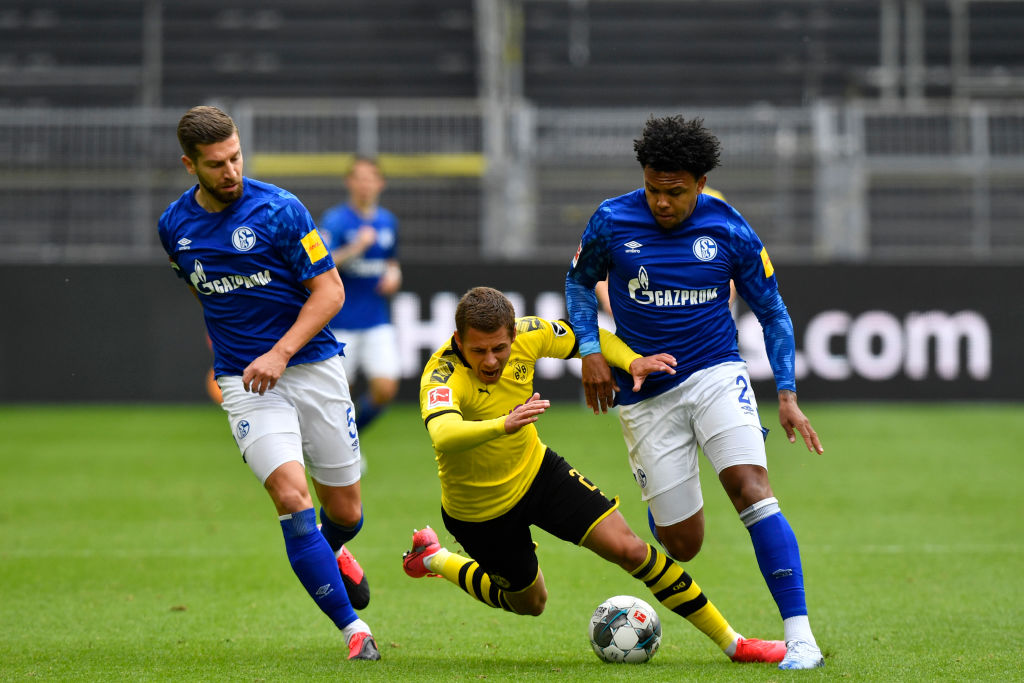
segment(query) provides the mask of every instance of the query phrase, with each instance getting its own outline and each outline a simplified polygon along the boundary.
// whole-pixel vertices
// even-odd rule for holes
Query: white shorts
[[[345,344],[343,361],[348,372],[353,375],[358,372],[367,378],[385,378],[397,380],[400,376],[400,369],[395,326],[391,324],[382,324],[367,329],[351,330],[331,328],[337,339]]]
[[[766,455],[761,425],[745,362],[727,362],[696,372],[679,385],[660,395],[619,408],[619,416],[633,474],[659,526],[666,526],[686,519],[697,513],[703,506],[698,467],[698,446],[718,473],[731,465],[752,464],[766,467]]]
[[[302,462],[316,481],[329,486],[347,486],[359,482],[361,455],[353,405],[343,364],[339,355],[326,360],[287,367],[274,388],[261,395],[244,391],[240,375],[225,375],[216,379],[223,395],[222,407],[228,414],[232,433],[245,461],[261,483],[279,466],[290,461]],[[269,434],[295,434],[301,438],[294,440],[277,440],[278,448],[251,448],[258,440]]]

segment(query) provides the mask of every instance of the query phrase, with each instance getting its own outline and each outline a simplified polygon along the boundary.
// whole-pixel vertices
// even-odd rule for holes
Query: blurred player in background
[[[404,555],[403,567],[414,579],[432,574],[443,576],[482,603],[517,614],[540,615],[544,609],[548,594],[529,529],[532,524],[563,540],[587,548],[619,566],[644,583],[665,607],[685,618],[715,642],[733,661],[780,661],[785,653],[784,642],[741,638],[680,566],[632,532],[618,508],[618,499],[611,500],[540,440],[534,424],[551,404],[532,389],[535,363],[541,357],[569,358],[577,356],[576,336],[567,324],[533,317],[516,318],[512,304],[500,291],[479,286],[464,294],[455,311],[455,335],[435,352],[424,369],[420,387],[421,412],[435,449],[442,494],[442,520],[470,558],[443,549],[430,527],[414,532],[411,550]],[[610,360],[633,378],[633,391],[652,373],[672,373],[673,358],[665,353],[641,357],[604,329],[600,337]]]
[[[199,182],[168,207],[159,220],[159,236],[177,275],[187,282],[200,302],[214,353],[214,368],[232,433],[248,466],[268,491],[277,511],[291,567],[318,607],[331,618],[346,638],[349,660],[381,658],[368,625],[355,614],[353,603],[365,606],[370,593],[361,569],[343,544],[355,537],[363,523],[360,487],[360,449],[345,372],[340,357],[343,347],[325,327],[344,302],[345,292],[337,270],[307,210],[294,195],[272,185],[244,177],[240,141],[234,121],[218,108],[202,106],[189,110],[177,125],[183,165]],[[319,528],[303,465],[308,466],[321,507]]]
[[[760,569],[783,618],[787,653],[780,669],[808,669],[825,663],[809,624],[801,562],[796,537],[782,512],[769,482],[762,429],[746,366],[738,352],[735,326],[728,303],[730,279],[763,326],[767,351],[777,383],[780,421],[791,443],[799,431],[809,451],[824,452],[818,437],[797,403],[794,369],[795,347],[792,323],[780,295],[767,250],[741,215],[726,203],[702,193],[707,175],[719,162],[720,144],[699,119],[688,121],[678,117],[650,118],[634,148],[643,171],[643,188],[602,203],[589,222],[566,278],[566,300],[571,322],[579,337],[585,399],[596,414],[614,403],[613,385],[618,384],[619,415],[634,475],[650,508],[652,531],[672,557],[685,562],[696,556],[703,542],[704,517],[698,470],[698,445],[715,468],[721,482],[750,535]],[[618,336],[638,353],[668,352],[677,360],[676,373],[654,375],[634,394],[630,376],[616,369],[613,380],[598,332],[595,285],[606,278]]]
[[[386,182],[377,163],[370,158],[358,157],[346,176],[349,200],[326,211],[319,225],[340,271],[346,292],[346,305],[330,323],[331,330],[345,345],[345,367],[353,379],[358,371],[366,381],[367,389],[358,399],[356,409],[357,427],[362,430],[375,420],[397,394],[400,372],[395,329],[391,322],[390,299],[401,286],[401,271],[397,257],[398,224],[395,215],[377,204]]]

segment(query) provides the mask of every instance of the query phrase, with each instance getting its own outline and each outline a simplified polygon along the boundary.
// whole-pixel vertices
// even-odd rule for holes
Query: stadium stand
[[[383,0],[372,3],[340,3],[329,0],[270,1],[256,4],[233,0],[213,4],[194,0],[149,3],[153,14],[147,15],[145,3],[134,0],[12,0],[0,7],[0,105],[67,106],[123,106],[143,103],[144,79],[155,74],[159,79],[159,99],[163,105],[185,105],[212,98],[267,97],[463,97],[476,95],[476,47],[472,0]],[[144,46],[147,20],[156,26],[160,57],[157,64],[145,64]]]
[[[192,0],[6,0],[0,8],[0,106],[121,106],[144,103],[144,92],[163,105],[177,106],[215,97],[475,97],[479,91],[476,4],[473,0],[378,0],[372,3],[341,3],[330,0],[227,0],[214,4]],[[711,3],[655,0],[522,0],[522,94],[540,106],[619,106],[632,100],[658,106],[692,102],[705,106],[731,106],[762,102],[780,106],[800,106],[816,99],[878,96],[883,1],[840,2],[729,0]],[[1024,23],[1024,2],[921,0],[925,96],[942,98],[953,93],[951,7],[965,8],[970,88],[991,98],[1024,92],[1024,43],[1005,27]],[[899,32],[909,19],[899,15]]]
[[[525,92],[532,99],[542,104],[615,106],[630,100],[664,105],[682,102],[699,102],[705,105],[733,105],[761,101],[781,105],[799,104],[814,96],[849,95],[861,87],[862,74],[878,61],[878,3],[737,2],[693,3],[638,2],[618,1],[583,3],[530,2],[526,3]],[[616,102],[608,102],[608,92],[616,92]]]
[[[111,0],[81,2],[49,0],[5,0],[0,9],[0,105],[63,106],[124,106],[137,104],[142,76],[142,3],[132,0]]]
[[[636,183],[630,143],[639,121],[653,112],[705,116],[727,150],[713,180],[784,257],[804,258],[839,204],[858,227],[857,247],[842,258],[919,256],[925,241],[943,254],[1021,254],[1019,186],[1024,173],[1021,97],[1024,93],[1024,3],[1001,0],[716,0],[376,0],[372,3],[326,0],[3,0],[0,17],[0,261],[111,260],[160,256],[152,228],[160,209],[190,181],[178,166],[175,140],[167,134],[185,106],[214,101],[236,112],[247,136],[249,172],[297,191],[316,214],[336,201],[341,188],[336,158],[359,151],[404,159],[390,174],[389,204],[403,219],[408,260],[496,253],[494,238],[519,226],[537,257],[562,258],[597,202]],[[506,45],[500,46],[502,101],[479,98],[495,81],[478,44],[486,7],[502,7]],[[911,42],[918,47],[920,73],[910,73]],[[813,256],[836,257],[834,236]],[[491,159],[498,138],[507,156]]]
[[[341,3],[330,0],[252,3],[236,0],[212,4],[195,0],[184,0],[165,4],[165,102],[190,102],[213,96],[222,97],[463,97],[476,95],[476,49],[472,0],[385,0],[369,3]],[[211,29],[217,34],[217,40],[197,41],[193,37]]]

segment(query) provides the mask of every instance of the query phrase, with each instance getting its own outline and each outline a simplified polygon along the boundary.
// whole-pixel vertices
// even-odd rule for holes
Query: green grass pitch
[[[826,447],[821,457],[787,443],[767,403],[762,416],[772,429],[768,443],[773,485],[801,544],[812,623],[827,658],[824,670],[784,673],[769,665],[733,665],[690,625],[657,605],[664,627],[663,647],[650,663],[637,666],[603,664],[591,652],[584,632],[592,609],[607,596],[625,592],[653,602],[643,585],[594,555],[537,532],[540,559],[550,593],[547,612],[538,618],[518,617],[484,607],[442,579],[409,579],[399,565],[413,528],[429,523],[441,532],[439,490],[430,444],[414,406],[397,406],[362,436],[369,469],[363,481],[366,527],[350,546],[368,573],[374,595],[363,615],[374,629],[384,660],[348,663],[339,633],[310,601],[289,569],[273,507],[238,455],[221,411],[213,406],[0,406],[0,680],[511,680],[778,681],[791,678],[861,680],[1021,680],[1024,570],[1024,405],[805,404]],[[749,539],[715,480],[703,473],[708,531],[703,552],[686,567],[735,627],[747,636],[781,638],[781,623],[754,561]],[[594,417],[579,404],[562,402],[540,420],[541,437],[610,495],[620,495],[625,516],[644,538],[650,538],[614,416]]]

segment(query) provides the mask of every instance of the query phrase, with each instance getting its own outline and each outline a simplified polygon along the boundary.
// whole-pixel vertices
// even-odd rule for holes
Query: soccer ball
[[[648,603],[636,597],[625,595],[619,595],[607,599],[597,607],[590,619],[588,633],[593,650],[599,658],[606,662],[643,663],[653,657],[660,644],[662,631],[658,615]]]

